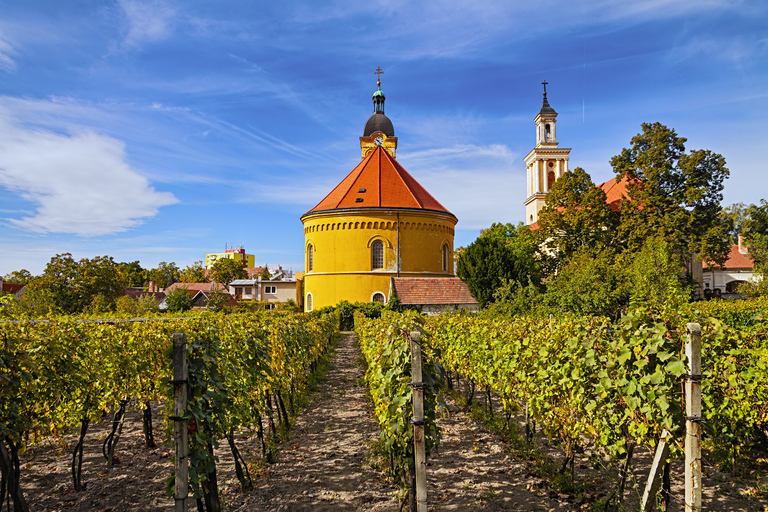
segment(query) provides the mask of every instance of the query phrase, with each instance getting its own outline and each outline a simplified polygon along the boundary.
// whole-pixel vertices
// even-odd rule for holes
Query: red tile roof
[[[606,202],[610,205],[612,210],[614,211],[618,210],[620,202],[625,199],[629,199],[630,197],[628,190],[629,179],[626,174],[618,181],[614,178],[607,181],[597,186],[601,188],[606,195]]]
[[[185,288],[191,292],[203,291],[207,292],[211,290],[214,283],[186,283],[178,282],[174,283],[165,289],[164,293],[167,294],[174,289],[179,288]],[[215,283],[215,287],[217,289],[223,292],[227,292],[228,294],[228,289],[224,285],[220,283]]]
[[[742,254],[739,250],[739,245],[731,245],[729,256],[723,268],[728,269],[754,269],[754,261],[750,258],[748,254]],[[703,267],[706,268],[711,268],[704,262]]]
[[[26,285],[21,284],[5,283],[0,281],[0,294],[15,294]]]
[[[392,278],[395,293],[401,304],[408,305],[443,304],[474,304],[478,303],[471,295],[466,284],[458,278],[396,278]]]
[[[142,289],[129,288],[125,290],[125,294],[133,299],[139,299],[140,297],[150,295],[154,297],[159,301],[162,301],[165,297],[167,293],[161,292],[152,292],[146,291]]]
[[[382,147],[377,147],[360,162],[357,167],[318,204],[307,213],[336,209],[380,207],[385,208],[411,208],[440,211],[450,214],[448,210],[444,207],[432,196]]]
[[[601,188],[606,195],[606,203],[610,205],[612,211],[618,211],[620,203],[625,199],[630,199],[629,191],[628,190],[629,178],[625,175],[618,181],[614,178],[598,185],[598,188]],[[528,226],[532,230],[538,230],[538,221]],[[557,210],[562,211],[565,209],[561,207]]]

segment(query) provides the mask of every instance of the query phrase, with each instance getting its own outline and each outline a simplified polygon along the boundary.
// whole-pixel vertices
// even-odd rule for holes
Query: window
[[[377,292],[373,294],[372,298],[372,302],[377,302],[383,304],[385,303],[385,298],[384,294],[380,292]]]
[[[307,266],[309,272],[313,271],[313,245],[309,244],[307,251],[307,257],[308,261]]]
[[[244,290],[244,294],[247,295],[251,295],[252,293],[252,287],[245,287]]]
[[[276,294],[276,286],[265,286],[264,291],[265,294]]]
[[[448,272],[449,261],[448,260],[448,247],[447,245],[443,245],[442,250],[442,261],[443,263],[442,268],[443,272]]]
[[[378,240],[372,243],[371,252],[372,270],[384,268],[384,246],[382,241]]]
[[[547,191],[551,191],[555,181],[555,174],[553,171],[549,171],[548,174]]]
[[[306,311],[309,312],[313,310],[313,297],[311,293],[307,293],[306,296]]]

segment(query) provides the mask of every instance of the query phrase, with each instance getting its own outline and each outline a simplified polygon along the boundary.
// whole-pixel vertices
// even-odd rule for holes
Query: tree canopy
[[[228,258],[220,258],[210,267],[208,275],[209,279],[214,282],[221,283],[225,285],[236,279],[243,279],[247,278],[247,272],[244,267],[242,261]]]
[[[579,167],[567,172],[555,182],[547,197],[546,204],[539,213],[538,227],[533,232],[534,240],[548,259],[562,262],[567,261],[578,251],[584,248],[597,249],[616,245],[616,228],[618,217],[607,203],[605,193],[594,184],[588,173]]]
[[[153,281],[158,288],[167,288],[172,284],[180,281],[180,271],[177,265],[173,262],[160,262],[156,268],[149,270],[148,275],[149,281]]]
[[[535,247],[528,237],[529,228],[521,223],[517,225],[495,223],[462,251],[457,263],[457,274],[467,285],[473,296],[483,307],[493,301],[494,291],[506,281],[515,281],[525,285],[529,279],[538,286],[540,280],[538,269],[539,265],[535,257]]]
[[[25,285],[29,283],[34,276],[29,271],[25,269],[20,270],[11,272],[2,277],[2,281],[9,283]]]
[[[768,278],[768,202],[762,198],[760,205],[750,205],[747,210],[744,225],[744,233],[750,256],[755,261],[755,269],[762,275],[764,280]]]
[[[196,283],[207,282],[208,278],[202,261],[197,261],[190,265],[186,266],[180,275],[180,281],[184,283]]]
[[[685,145],[686,139],[677,135],[675,131],[659,123],[642,123],[642,132],[631,139],[631,147],[624,149],[610,161],[617,178],[628,177],[628,190],[631,200],[621,202],[621,218],[618,230],[619,237],[630,251],[639,250],[647,238],[662,238],[678,253],[695,254],[714,264],[724,264],[729,251],[728,229],[722,222],[721,211],[722,191],[729,172],[722,156],[707,150],[692,150],[686,154]]]
[[[41,307],[49,312],[58,312],[68,314],[81,312],[95,301],[102,305],[113,305],[116,298],[124,294],[127,280],[125,274],[120,271],[120,265],[110,256],[86,258],[77,261],[68,253],[55,255],[50,261],[41,275],[30,280],[25,298],[26,301],[38,301],[37,307]]]

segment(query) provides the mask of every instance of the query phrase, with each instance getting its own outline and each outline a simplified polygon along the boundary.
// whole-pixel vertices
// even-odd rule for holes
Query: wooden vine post
[[[685,348],[689,371],[685,382],[686,422],[685,455],[685,512],[702,512],[702,476],[701,453],[702,414],[701,409],[701,329],[699,323],[688,323],[687,327],[689,340],[686,344]]]
[[[175,457],[175,512],[187,512],[188,492],[189,488],[188,477],[188,420],[181,418],[187,406],[188,390],[188,373],[186,351],[186,339],[184,333],[173,333],[173,373],[174,399],[173,417],[174,423]]]
[[[425,454],[424,405],[424,384],[422,380],[421,335],[419,331],[411,331],[410,335],[413,402],[413,416],[411,421],[414,427],[414,455],[416,483],[416,512],[427,512],[426,460]]]
[[[669,454],[669,448],[668,441],[671,434],[664,428],[661,438],[657,447],[641,503],[641,512],[650,512],[655,508],[656,502],[656,496],[662,483],[664,468],[666,465]]]

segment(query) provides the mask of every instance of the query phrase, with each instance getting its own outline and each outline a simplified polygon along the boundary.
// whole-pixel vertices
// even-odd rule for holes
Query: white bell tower
[[[527,197],[525,201],[526,213],[525,225],[530,225],[538,222],[538,213],[545,204],[547,195],[550,191],[555,181],[568,171],[568,165],[570,148],[559,148],[556,136],[556,118],[558,114],[547,102],[546,80],[541,83],[544,85],[543,102],[541,109],[534,120],[536,127],[536,146],[524,159],[527,172]]]

